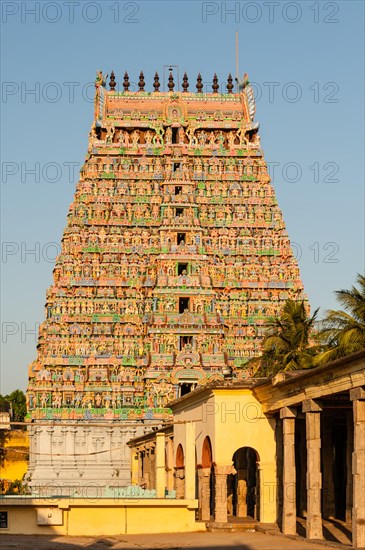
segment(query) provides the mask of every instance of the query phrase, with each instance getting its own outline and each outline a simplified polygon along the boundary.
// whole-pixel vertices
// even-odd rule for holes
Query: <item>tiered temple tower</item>
[[[46,319],[40,327],[37,359],[30,365],[27,395],[31,437],[31,484],[82,486],[96,480],[101,486],[129,480],[129,460],[124,441],[143,432],[145,425],[157,425],[169,417],[167,403],[200,385],[225,378],[238,379],[251,376],[246,362],[259,352],[266,318],[278,314],[286,298],[303,299],[303,286],[261,150],[253,94],[246,74],[235,92],[231,75],[224,90],[219,91],[218,77],[214,76],[211,93],[202,93],[202,77],[198,75],[195,92],[189,92],[188,76],[184,75],[181,91],[175,91],[174,76],[170,73],[167,92],[161,92],[159,78],[156,72],[152,92],[146,92],[143,72],[138,83],[139,91],[130,91],[129,74],[125,73],[122,92],[116,92],[115,73],[111,73],[108,92],[104,76],[99,72],[96,82],[95,117],[90,134],[88,151],[62,240],[62,249],[54,270],[54,283],[47,292]]]

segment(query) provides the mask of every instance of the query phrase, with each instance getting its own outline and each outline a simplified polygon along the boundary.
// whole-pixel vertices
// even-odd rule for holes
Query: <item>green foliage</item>
[[[7,430],[1,429],[0,432],[0,467],[2,467],[3,466],[6,453],[5,446],[10,436],[10,432]]]
[[[358,274],[356,281],[360,287],[353,286],[350,290],[340,290],[335,292],[338,300],[343,309],[328,311],[325,319],[323,323],[324,327],[321,331],[319,336],[322,344],[322,350],[316,359],[316,364],[320,365],[328,362],[365,349],[365,276]]]
[[[13,416],[11,420],[15,422],[23,422],[26,414],[26,399],[25,395],[21,390],[17,389],[8,395],[4,396],[0,395],[0,402],[6,402],[10,404],[13,412]]]
[[[306,310],[304,301],[299,301],[287,300],[279,318],[269,318],[267,322],[269,326],[267,335],[263,343],[263,352],[261,356],[251,361],[250,366],[254,368],[256,376],[271,376],[281,372],[299,370],[313,367],[314,357],[318,348],[312,342],[314,338],[314,327],[318,311],[317,309],[311,317],[309,317]]]
[[[5,491],[5,495],[22,495],[31,494],[31,492],[27,484],[27,483],[22,480],[18,479],[17,479],[13,481],[12,481],[9,486],[7,490]]]

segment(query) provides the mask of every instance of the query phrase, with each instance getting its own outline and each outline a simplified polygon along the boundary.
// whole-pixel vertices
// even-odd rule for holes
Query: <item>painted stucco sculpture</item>
[[[159,423],[169,417],[168,402],[209,381],[250,377],[247,361],[259,353],[266,319],[279,313],[286,298],[303,299],[303,286],[260,145],[253,94],[246,74],[235,94],[230,76],[225,91],[215,74],[211,93],[203,93],[200,74],[194,92],[185,72],[181,92],[175,90],[174,75],[170,73],[167,92],[161,92],[157,72],[153,84],[154,92],[146,92],[143,72],[139,76],[138,91],[130,91],[129,75],[125,73],[121,92],[116,91],[115,74],[111,73],[108,92],[105,77],[100,71],[96,78],[95,115],[89,137],[88,150],[62,239],[62,249],[54,269],[54,281],[47,293],[46,318],[40,327],[37,359],[29,366],[28,407],[32,428],[43,435],[34,436],[30,472],[32,479],[43,479],[38,466],[39,456],[43,452],[49,480],[57,478],[46,458],[57,448],[69,459],[78,450],[101,452],[108,445],[116,449],[123,447],[126,437],[140,433],[136,427],[129,433],[111,437],[102,444],[91,444],[85,430],[86,421],[104,421],[128,423],[143,421]],[[72,437],[57,431],[45,434],[42,421],[74,420],[75,433]],[[127,454],[116,469],[127,472]],[[65,461],[59,465],[61,479]]]

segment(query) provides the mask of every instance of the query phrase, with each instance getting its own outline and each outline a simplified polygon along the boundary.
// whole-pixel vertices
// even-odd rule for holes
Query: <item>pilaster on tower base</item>
[[[89,425],[84,422],[69,423],[65,425],[50,424],[45,422],[35,422],[28,428],[30,439],[30,462],[28,472],[28,483],[32,493],[44,496],[60,495],[65,496],[102,496],[106,490],[111,490],[129,485],[131,481],[131,467],[130,450],[126,443],[132,438],[142,435],[153,426],[160,426],[160,423],[136,426],[127,422],[109,423],[104,422],[99,427],[95,424]]]

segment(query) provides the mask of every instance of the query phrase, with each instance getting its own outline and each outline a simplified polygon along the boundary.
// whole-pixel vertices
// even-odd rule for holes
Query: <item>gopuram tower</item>
[[[109,91],[101,71],[96,78],[95,114],[89,138],[88,150],[62,239],[62,249],[54,269],[54,281],[46,294],[46,318],[40,327],[37,359],[30,365],[27,395],[31,442],[29,477],[31,487],[54,486],[66,492],[78,487],[110,486],[129,482],[130,464],[125,441],[170,418],[168,402],[210,381],[250,377],[247,361],[259,352],[266,319],[279,313],[286,299],[303,299],[303,286],[260,145],[253,93],[246,74],[235,90],[231,74],[223,90],[214,74],[211,93],[203,93],[202,78],[199,73],[194,93],[185,72],[181,90],[175,90],[174,75],[170,72],[167,92],[161,92],[157,72],[154,79],[153,92],[145,91],[144,75],[140,74],[137,91],[131,91],[128,73],[124,74],[123,91],[117,91],[114,73],[110,76]]]

